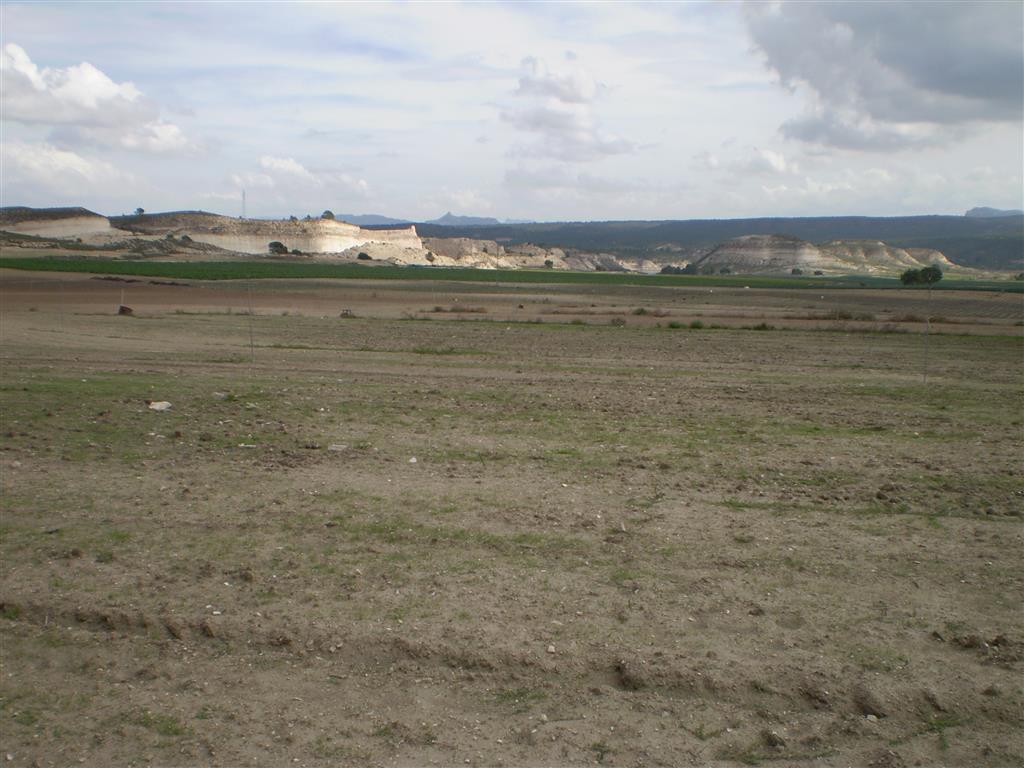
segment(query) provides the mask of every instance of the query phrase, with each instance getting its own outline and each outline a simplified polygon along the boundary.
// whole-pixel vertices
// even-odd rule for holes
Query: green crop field
[[[735,287],[768,288],[903,288],[897,278],[865,276],[824,277],[717,275],[647,275],[632,273],[586,272],[539,270],[497,270],[403,266],[366,266],[349,264],[299,263],[278,261],[162,262],[91,258],[14,257],[0,259],[0,266],[19,270],[72,272],[205,280],[260,279],[311,279],[439,280],[446,281],[505,283]],[[936,286],[937,290],[978,290],[1024,292],[1024,282],[1014,281],[946,279]]]

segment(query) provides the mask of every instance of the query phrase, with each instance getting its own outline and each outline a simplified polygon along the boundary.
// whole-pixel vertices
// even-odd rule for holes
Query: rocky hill
[[[0,230],[28,235],[54,237],[75,237],[109,233],[111,229],[110,221],[105,217],[82,207],[47,208],[43,209],[24,207],[0,207]]]
[[[270,241],[280,242],[289,250],[309,254],[339,253],[370,243],[382,243],[419,252],[424,249],[414,226],[397,229],[363,229],[357,225],[332,219],[276,220],[241,219],[197,211],[186,211],[134,216],[113,217],[110,221],[119,229],[142,235],[182,237],[186,235],[195,241],[204,242],[235,252],[254,254],[267,254]]]
[[[728,241],[692,263],[692,270],[701,273],[720,273],[725,271],[738,274],[784,274],[799,270],[806,273],[821,272],[827,274],[897,274],[907,269],[915,269],[936,264],[945,270],[957,268],[940,252],[932,249],[895,247],[880,241],[864,240],[836,240],[817,245],[791,236],[771,234],[745,235]]]

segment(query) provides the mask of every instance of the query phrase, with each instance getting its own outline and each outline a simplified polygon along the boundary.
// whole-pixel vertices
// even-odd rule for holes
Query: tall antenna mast
[[[246,193],[244,189],[242,191],[242,218],[245,219],[246,217]]]

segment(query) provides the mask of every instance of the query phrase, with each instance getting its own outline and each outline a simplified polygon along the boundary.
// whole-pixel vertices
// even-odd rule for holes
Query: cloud
[[[320,183],[309,170],[292,158],[282,158],[270,156],[262,156],[259,161],[260,166],[268,171],[281,173],[316,183]]]
[[[519,130],[537,137],[536,141],[514,147],[513,155],[550,158],[565,162],[585,162],[607,156],[634,152],[637,148],[630,141],[605,133],[596,122],[592,103],[603,89],[581,68],[573,54],[562,70],[554,71],[542,60],[532,57],[523,60],[522,65],[525,69],[514,95],[524,102],[502,112],[503,120]]]
[[[239,199],[242,190],[250,191],[250,197],[265,207],[272,205],[282,211],[290,207],[314,209],[326,207],[333,208],[356,199],[365,199],[370,196],[371,188],[367,181],[344,170],[328,168],[308,168],[295,158],[264,155],[257,160],[258,169],[243,171],[230,174],[228,180],[233,190],[229,192],[212,191],[206,194],[207,199]]]
[[[560,72],[551,71],[543,60],[533,57],[526,57],[521,64],[527,71],[520,79],[515,95],[549,97],[564,103],[591,103],[597,94],[599,86],[582,67],[575,63],[577,59],[574,54],[567,56],[567,61],[573,63]]]
[[[133,182],[133,178],[104,161],[84,157],[74,152],[43,143],[3,142],[0,146],[0,150],[4,171],[4,185],[14,188],[21,186],[38,186],[63,193],[78,190],[85,190],[97,185]]]
[[[800,172],[799,165],[781,153],[772,150],[750,147],[744,153],[734,157],[724,159],[717,154],[706,151],[699,152],[692,157],[691,165],[698,170],[713,171],[725,171],[732,175],[778,175],[795,174]]]
[[[1024,7],[1019,3],[977,2],[942,2],[890,3],[833,2],[825,3],[747,3],[744,16],[750,36],[783,86],[808,94],[812,101],[808,114],[782,124],[784,136],[806,142],[851,149],[893,150],[937,144],[963,137],[965,127],[984,122],[1017,122],[1024,113]]]
[[[19,45],[8,43],[0,51],[0,75],[3,85],[0,101],[4,119],[27,125],[43,126],[52,129],[51,138],[62,143],[106,146],[150,152],[172,152],[190,148],[190,143],[179,126],[161,119],[159,107],[143,96],[132,82],[117,83],[88,62],[64,68],[39,68]]]

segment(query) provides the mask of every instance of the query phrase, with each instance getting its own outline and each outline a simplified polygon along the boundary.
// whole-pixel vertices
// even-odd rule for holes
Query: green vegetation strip
[[[297,263],[266,260],[215,262],[162,262],[91,258],[14,257],[0,259],[0,266],[11,269],[38,271],[70,272],[202,280],[273,279],[335,279],[424,280],[493,283],[629,285],[772,288],[904,288],[898,279],[866,276],[808,277],[721,275],[646,275],[634,273],[587,272],[543,270],[492,270],[465,268],[442,268],[407,266],[365,266],[353,264]],[[959,289],[1024,292],[1024,283],[1009,281],[944,279],[934,290]]]

